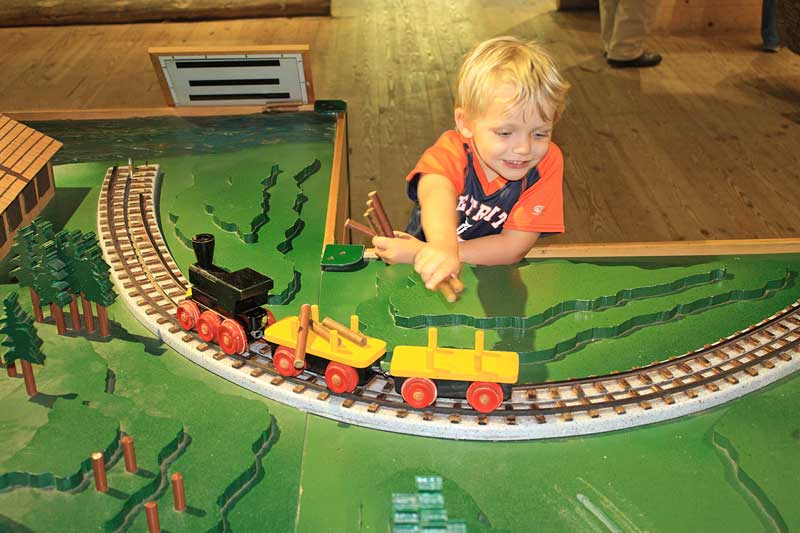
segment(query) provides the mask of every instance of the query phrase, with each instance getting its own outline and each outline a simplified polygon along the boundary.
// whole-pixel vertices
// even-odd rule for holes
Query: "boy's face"
[[[485,112],[477,116],[468,116],[463,108],[457,108],[455,112],[456,123],[460,133],[465,137],[473,139],[474,148],[478,154],[478,158],[489,182],[500,176],[510,181],[517,181],[523,179],[531,169],[537,165],[548,151],[553,127],[552,121],[543,120],[533,105],[526,109],[522,106],[511,107],[510,101],[513,96],[513,87],[504,84],[496,92]]]

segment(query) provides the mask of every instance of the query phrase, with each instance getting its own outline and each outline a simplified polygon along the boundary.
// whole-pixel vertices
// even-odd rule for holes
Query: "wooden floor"
[[[379,189],[395,226],[403,226],[410,206],[404,195],[403,177],[425,148],[452,124],[453,80],[462,55],[475,41],[505,33],[543,41],[557,58],[572,86],[567,111],[554,133],[565,154],[565,202],[567,234],[549,239],[553,243],[800,237],[800,57],[786,50],[774,55],[758,51],[758,33],[653,36],[649,47],[664,54],[664,64],[652,70],[610,71],[602,60],[598,16],[590,12],[571,13],[555,12],[555,0],[490,0],[463,2],[459,0],[333,0],[333,17],[91,26],[0,28],[0,112],[64,109],[162,107],[164,103],[146,51],[149,46],[310,43],[316,97],[349,101],[351,192],[354,214],[360,213],[368,191]]]

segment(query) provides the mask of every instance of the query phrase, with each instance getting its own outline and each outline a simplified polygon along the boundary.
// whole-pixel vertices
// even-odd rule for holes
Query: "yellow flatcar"
[[[401,394],[405,402],[416,408],[423,408],[432,404],[439,395],[452,398],[465,398],[473,409],[483,414],[496,410],[511,394],[511,384],[518,382],[519,354],[514,352],[484,350],[484,331],[476,330],[474,349],[460,349],[442,348],[437,346],[438,329],[429,327],[428,346],[398,346],[394,349],[389,372],[394,378],[396,391]]]
[[[319,322],[317,306],[310,306],[311,318],[304,321],[302,316],[289,316],[278,321],[264,330],[264,339],[277,346],[273,354],[273,364],[277,372],[284,376],[295,377],[307,368],[324,375],[328,388],[336,393],[352,392],[366,376],[366,369],[386,353],[386,341],[366,336],[359,332],[357,315],[352,315],[350,327],[346,328],[328,319]],[[303,347],[298,351],[298,341]],[[334,327],[327,327],[328,323]]]

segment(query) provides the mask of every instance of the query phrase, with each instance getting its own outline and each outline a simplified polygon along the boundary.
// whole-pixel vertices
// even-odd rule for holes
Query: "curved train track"
[[[671,419],[720,404],[774,382],[800,368],[800,302],[796,302],[759,323],[702,348],[668,360],[624,372],[595,377],[515,386],[510,399],[495,412],[484,415],[475,412],[464,400],[438,399],[432,406],[419,410],[408,407],[395,392],[391,378],[379,373],[352,394],[336,395],[325,389],[324,378],[307,372],[295,378],[283,378],[273,369],[269,345],[260,341],[251,345],[248,357],[229,356],[180,328],[174,313],[189,287],[166,246],[157,223],[156,204],[161,175],[157,164],[134,167],[114,167],[107,170],[98,205],[98,233],[105,258],[112,268],[112,280],[133,314],[150,330],[195,363],[260,394],[319,415],[349,423],[403,433],[459,439],[488,440],[518,440],[594,433]]]

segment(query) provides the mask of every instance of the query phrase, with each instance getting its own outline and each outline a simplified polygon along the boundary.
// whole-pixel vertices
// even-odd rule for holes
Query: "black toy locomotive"
[[[226,354],[244,354],[252,340],[262,338],[264,327],[276,321],[271,312],[263,307],[267,302],[269,292],[274,286],[271,278],[249,268],[244,268],[233,272],[213,264],[215,237],[210,234],[197,234],[192,241],[197,262],[189,267],[189,280],[192,286],[190,295],[178,306],[177,317],[182,328],[188,331],[196,328],[199,336],[206,342],[217,342]]]

